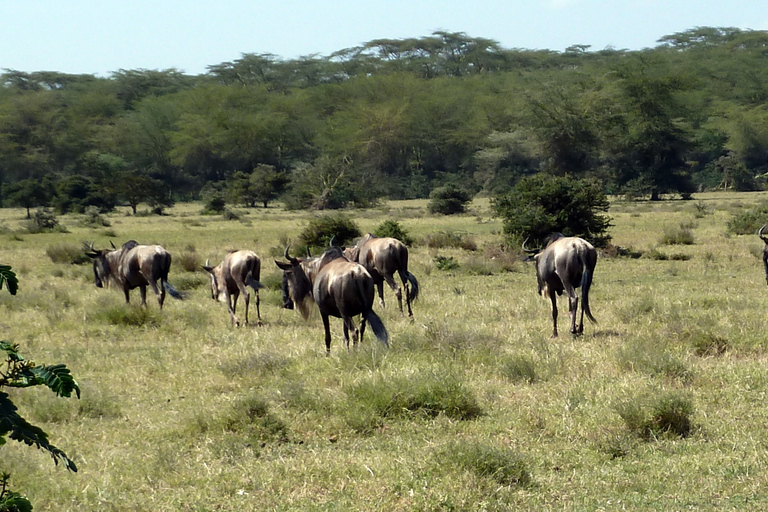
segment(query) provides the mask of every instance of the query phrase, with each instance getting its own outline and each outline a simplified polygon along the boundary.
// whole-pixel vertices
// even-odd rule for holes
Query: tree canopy
[[[700,27],[662,37],[656,47],[633,52],[574,44],[563,52],[504,48],[492,40],[442,30],[421,38],[379,39],[331,54],[286,60],[270,54],[243,54],[239,59],[209,66],[206,74],[191,76],[175,70],[119,70],[108,77],[8,70],[0,75],[0,167],[4,204],[30,207],[54,205],[63,210],[93,205],[106,210],[117,204],[165,204],[198,197],[207,183],[219,184],[234,202],[254,206],[280,199],[298,207],[334,208],[371,203],[378,198],[427,198],[432,190],[455,183],[489,195],[504,193],[522,178],[542,172],[599,179],[607,193],[657,198],[719,187],[753,189],[762,187],[768,170],[768,32],[726,28]],[[152,198],[136,192],[149,183]]]

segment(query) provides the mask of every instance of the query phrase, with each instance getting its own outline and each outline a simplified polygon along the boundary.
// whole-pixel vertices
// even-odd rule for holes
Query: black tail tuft
[[[169,295],[176,299],[181,300],[183,299],[183,296],[181,292],[180,292],[168,282],[167,281],[163,281],[164,288],[165,288]]]
[[[418,298],[420,289],[418,281],[414,275],[410,272],[406,272],[406,276],[410,285],[409,295],[408,300],[412,302]]]
[[[367,321],[374,334],[379,341],[387,347],[389,347],[388,338],[388,333],[383,323],[380,318],[373,310],[370,310],[366,313],[364,313],[365,320]]]

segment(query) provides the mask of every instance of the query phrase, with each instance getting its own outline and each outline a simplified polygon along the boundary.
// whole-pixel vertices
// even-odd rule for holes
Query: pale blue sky
[[[106,76],[120,69],[165,69],[173,67],[190,74],[205,73],[207,66],[235,60],[243,53],[271,53],[287,59],[314,54],[325,56],[337,50],[352,47],[374,39],[421,37],[440,29],[496,40],[505,48],[549,49],[559,51],[575,44],[591,45],[593,50],[609,47],[633,50],[654,46],[660,37],[699,26],[768,30],[768,0],[717,1],[671,0],[442,0],[334,0],[330,1],[288,0],[153,0],[0,0],[0,68],[31,72],[45,70]]]

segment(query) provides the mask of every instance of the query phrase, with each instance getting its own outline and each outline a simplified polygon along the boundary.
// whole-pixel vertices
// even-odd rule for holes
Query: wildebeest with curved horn
[[[130,302],[129,292],[136,287],[140,288],[141,304],[146,307],[146,287],[150,286],[157,297],[160,308],[162,309],[165,297],[166,289],[174,298],[181,299],[181,295],[168,281],[168,276],[171,264],[171,255],[162,247],[158,245],[141,245],[134,240],[130,240],[117,250],[112,243],[113,250],[105,249],[99,250],[93,249],[93,244],[86,244],[86,255],[93,259],[93,268],[96,288],[108,287],[112,284],[121,287],[125,295],[126,303]]]
[[[345,249],[344,254],[351,260],[363,265],[371,275],[378,290],[380,306],[384,307],[383,285],[385,281],[395,293],[400,311],[403,315],[402,294],[401,288],[394,278],[394,274],[397,272],[405,290],[406,304],[409,317],[413,317],[411,304],[419,295],[419,284],[415,276],[408,271],[408,249],[399,239],[388,237],[376,237],[369,233],[358,241],[355,246]]]
[[[331,337],[329,323],[329,316],[342,318],[345,344],[349,350],[349,332],[352,331],[353,342],[362,341],[367,322],[380,342],[388,347],[388,334],[381,320],[372,309],[374,298],[374,285],[373,278],[363,266],[349,260],[344,256],[341,247],[330,247],[319,257],[303,259],[291,257],[287,246],[284,255],[287,262],[274,261],[283,272],[283,280],[285,307],[290,308],[294,302],[304,318],[309,317],[309,301],[315,301],[321,314],[325,332],[326,355],[330,354]],[[353,316],[362,315],[359,331],[355,326]]]
[[[571,323],[570,333],[577,334],[583,334],[583,320],[585,312],[591,322],[596,322],[590,310],[589,301],[589,294],[597,259],[597,251],[590,243],[578,237],[566,237],[559,232],[547,238],[548,245],[541,251],[527,249],[524,241],[523,250],[529,254],[536,253],[533,257],[537,277],[539,294],[550,298],[552,306],[553,328],[553,338],[558,336],[557,325],[557,313],[556,295],[561,295],[565,290],[569,300],[569,312]],[[579,301],[576,289],[581,287],[581,313],[578,324],[576,323]]]
[[[244,295],[245,307],[245,326],[250,322],[248,317],[250,297],[248,285],[255,291],[255,303],[258,321],[258,325],[262,325],[260,314],[260,306],[259,289],[264,287],[259,281],[260,277],[260,258],[251,250],[236,250],[228,253],[220,264],[214,267],[210,266],[208,260],[203,267],[211,276],[211,292],[213,300],[221,300],[226,303],[233,324],[239,326],[240,322],[235,313],[238,299],[240,294]]]

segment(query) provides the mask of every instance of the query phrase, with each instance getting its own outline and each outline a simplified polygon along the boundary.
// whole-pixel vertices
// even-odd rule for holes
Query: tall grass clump
[[[472,237],[465,233],[460,233],[452,231],[438,231],[427,234],[422,243],[432,249],[457,248],[469,251],[473,251],[477,250],[477,245]]]
[[[55,263],[78,265],[90,262],[90,259],[85,253],[81,247],[73,244],[57,244],[49,247],[46,250],[46,254],[54,264]]]
[[[480,477],[490,479],[501,485],[527,487],[533,482],[529,464],[524,457],[509,448],[505,448],[482,442],[471,441],[469,442],[453,442],[439,450],[438,455],[441,464],[447,463],[472,472]]]
[[[655,394],[630,398],[619,402],[614,405],[614,409],[620,416],[631,433],[645,440],[655,439],[663,435],[671,435],[684,438],[691,434],[693,427],[692,417],[695,411],[694,404],[690,398],[678,391],[666,391]]]
[[[667,226],[665,227],[662,235],[659,240],[659,243],[665,245],[690,245],[694,244],[694,239],[691,226],[685,223],[681,223],[679,226]]]
[[[691,370],[688,363],[679,357],[669,352],[663,343],[659,343],[649,339],[637,339],[628,342],[618,349],[617,357],[620,367],[627,370],[643,372],[653,376],[664,376],[685,381],[691,379]]]
[[[159,312],[153,309],[135,304],[127,304],[125,305],[114,306],[100,310],[95,313],[95,317],[98,321],[112,325],[122,326],[139,327],[145,326],[149,327],[153,327],[160,324],[160,316]]]
[[[455,373],[445,370],[435,370],[412,375],[386,378],[380,374],[350,385],[345,389],[351,409],[372,411],[381,418],[412,417],[434,417],[443,414],[452,419],[461,420],[475,419],[484,413],[475,395]]]

